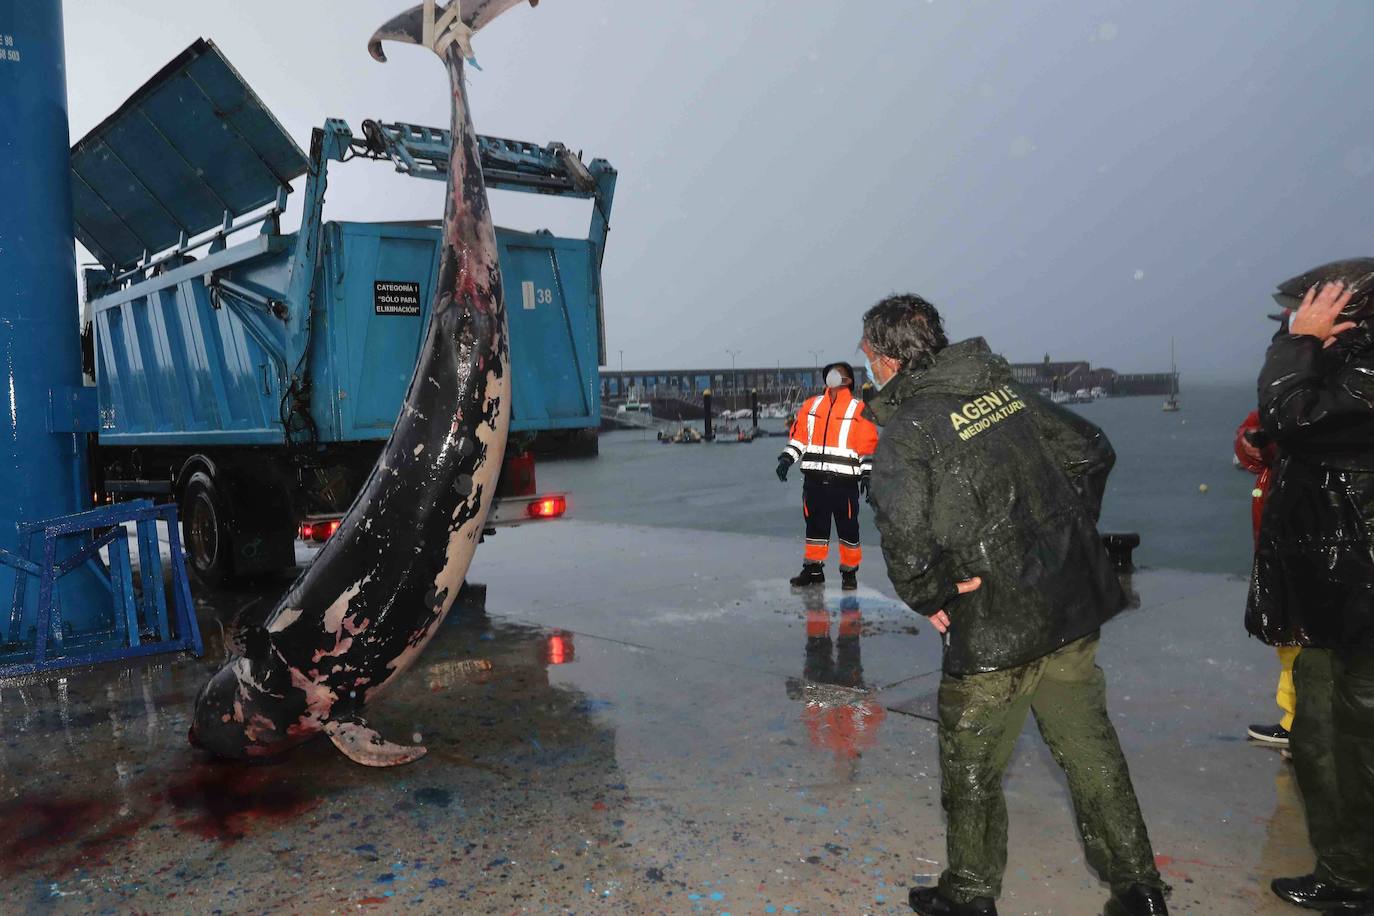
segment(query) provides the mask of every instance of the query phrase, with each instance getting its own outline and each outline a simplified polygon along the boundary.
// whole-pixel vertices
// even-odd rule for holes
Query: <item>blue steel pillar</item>
[[[70,393],[81,386],[79,324],[69,165],[69,137],[61,1],[57,0],[0,0],[0,391],[0,548],[22,554],[15,525],[88,509],[91,499],[84,469],[84,433],[52,432],[53,427],[71,429]],[[112,621],[112,598],[94,571],[83,567],[59,580],[57,597],[63,621],[79,634]],[[7,619],[15,570],[0,566],[0,608]],[[39,584],[28,584],[24,633],[31,628]],[[50,398],[69,417],[54,424]]]

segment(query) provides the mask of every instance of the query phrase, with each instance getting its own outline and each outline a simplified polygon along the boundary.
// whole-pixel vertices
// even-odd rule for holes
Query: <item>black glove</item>
[[[861,495],[867,502],[869,498],[870,482],[869,476],[865,474],[859,477],[858,486]]]
[[[791,466],[795,461],[789,455],[783,455],[779,457],[776,473],[779,480],[785,483]]]

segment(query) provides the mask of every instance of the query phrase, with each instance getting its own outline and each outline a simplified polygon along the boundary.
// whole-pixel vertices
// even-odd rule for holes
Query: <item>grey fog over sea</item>
[[[1164,413],[1159,396],[1105,399],[1073,408],[1103,428],[1119,455],[1104,504],[1102,531],[1137,531],[1143,538],[1135,560],[1139,567],[1170,568],[1241,576],[1249,575],[1251,548],[1249,499],[1254,477],[1232,465],[1232,442],[1234,431],[1256,400],[1254,385],[1192,385],[1180,392],[1181,412]],[[801,550],[800,474],[795,470],[784,485],[773,474],[782,438],[763,438],[750,443],[668,445],[657,442],[653,432],[621,431],[602,434],[600,458],[541,462],[538,481],[541,491],[568,491],[573,519],[795,537]],[[872,514],[865,506],[862,522],[867,576],[884,576]],[[793,574],[795,570],[759,570],[770,575]]]

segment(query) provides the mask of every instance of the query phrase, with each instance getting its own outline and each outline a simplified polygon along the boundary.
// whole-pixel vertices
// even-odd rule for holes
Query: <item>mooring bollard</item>
[[[1140,535],[1136,533],[1109,533],[1102,536],[1103,543],[1117,570],[1121,572],[1127,572],[1134,569],[1132,555],[1134,549],[1140,545],[1141,541]]]

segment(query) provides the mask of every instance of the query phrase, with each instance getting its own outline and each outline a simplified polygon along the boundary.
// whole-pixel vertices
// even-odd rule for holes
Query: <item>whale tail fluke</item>
[[[387,58],[382,48],[382,41],[393,41],[418,45],[423,44],[425,7],[416,6],[394,17],[375,31],[368,44],[368,50],[372,57],[380,62],[385,62]]]
[[[427,748],[417,744],[408,746],[396,744],[386,740],[359,717],[349,716],[331,720],[326,723],[324,730],[336,748],[353,762],[370,767],[392,767],[412,762],[427,754]]]
[[[378,61],[385,62],[386,57],[382,47],[383,40],[426,46],[443,58],[451,47],[457,46],[465,59],[475,63],[470,41],[473,35],[507,10],[526,2],[535,7],[540,0],[451,0],[445,7],[434,0],[426,1],[392,18],[374,33],[368,44],[369,53]]]

